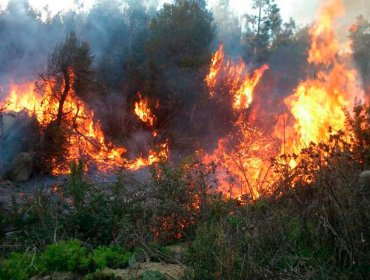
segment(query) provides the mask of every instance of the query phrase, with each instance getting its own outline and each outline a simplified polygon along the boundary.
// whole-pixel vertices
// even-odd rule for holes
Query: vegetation
[[[106,267],[110,267],[115,268],[120,267],[122,268],[127,267],[129,261],[133,254],[125,251],[118,247],[112,246],[102,246],[93,250],[85,248],[78,240],[71,240],[52,244],[47,246],[44,252],[36,252],[38,251],[19,253],[12,253],[7,260],[3,261],[0,271],[1,279],[29,279],[35,275],[49,274],[55,272],[69,272],[84,273],[98,271]]]
[[[0,204],[0,279],[40,279],[60,273],[71,273],[75,279],[117,279],[115,272],[141,268],[145,263],[175,265],[184,269],[178,278],[195,280],[282,279],[370,279],[370,177],[359,177],[360,173],[370,169],[370,106],[359,102],[347,116],[347,125],[344,131],[330,132],[330,139],[324,143],[311,143],[297,155],[284,154],[272,159],[273,186],[253,201],[247,197],[232,198],[215,190],[219,183],[215,175],[219,167],[214,164],[206,165],[198,160],[196,150],[210,148],[208,130],[215,134],[225,135],[234,114],[220,102],[208,99],[204,81],[214,47],[223,40],[227,54],[241,54],[248,67],[254,68],[263,63],[268,63],[270,68],[264,77],[268,86],[265,95],[257,88],[255,98],[262,99],[268,94],[277,93],[282,99],[282,92],[290,93],[308,70],[306,59],[310,41],[307,27],[297,27],[293,20],[284,24],[274,0],[255,0],[251,11],[241,20],[230,12],[228,1],[221,0],[212,13],[202,0],[177,0],[158,9],[151,1],[113,1],[101,0],[84,16],[71,12],[41,22],[37,13],[21,8],[12,0],[7,12],[0,13],[0,35],[5,41],[0,46],[0,74],[14,71],[21,76],[25,72],[16,65],[28,56],[31,74],[39,65],[31,57],[51,52],[38,84],[40,91],[52,84],[52,96],[58,105],[55,121],[46,128],[41,143],[35,144],[26,137],[27,149],[38,153],[36,174],[50,173],[51,164],[64,159],[69,129],[78,125],[74,122],[65,124],[68,112],[63,106],[72,86],[77,96],[91,106],[94,114],[104,120],[100,125],[111,143],[133,143],[135,133],[141,136],[146,127],[136,122],[130,113],[132,102],[140,91],[155,101],[160,100],[155,131],[161,130],[182,159],[176,162],[154,164],[141,180],[125,170],[119,170],[110,183],[100,183],[87,175],[83,160],[74,162],[66,181],[47,188],[39,186],[32,192],[14,193],[10,203]],[[363,79],[365,92],[370,83],[369,22],[361,16],[350,32],[355,61]],[[169,279],[168,273],[152,268],[136,274],[133,279],[155,280]],[[29,36],[29,32],[40,45],[34,52],[27,50]],[[268,111],[279,110],[272,99],[264,105]],[[1,145],[6,140],[0,123],[0,150],[6,150]],[[19,38],[8,36],[15,27],[19,28]],[[293,157],[298,165],[292,169],[288,163]],[[0,169],[8,158],[0,154]],[[253,115],[253,108],[244,115]],[[48,40],[48,34],[55,34]]]
[[[14,200],[11,212],[3,216],[6,225],[13,225],[12,234],[6,237],[7,242],[17,246],[18,252],[5,251],[1,272],[4,279],[27,279],[33,275],[43,275],[55,272],[67,271],[96,278],[104,267],[121,268],[146,260],[173,262],[179,261],[187,266],[187,279],[269,279],[273,278],[294,279],[367,279],[370,274],[369,258],[370,214],[368,193],[358,184],[358,170],[369,168],[369,132],[368,121],[369,108],[359,103],[355,109],[356,113],[352,119],[348,119],[348,133],[354,130],[357,141],[348,144],[344,133],[335,134],[327,144],[312,145],[301,153],[298,168],[288,170],[282,159],[276,159],[274,166],[276,174],[283,177],[277,183],[276,192],[259,198],[252,203],[245,203],[241,200],[225,199],[219,195],[210,193],[213,169],[209,169],[190,158],[177,167],[163,165],[153,168],[153,178],[137,190],[141,195],[131,196],[126,187],[128,177],[119,173],[117,183],[106,189],[91,184],[85,179],[81,162],[72,166],[72,173],[68,182],[50,192],[42,190],[18,202]],[[165,246],[186,241],[183,255],[179,258]],[[147,271],[142,279],[164,279],[159,273]]]
[[[350,38],[352,42],[352,50],[353,48],[355,62],[356,62],[360,71],[363,81],[365,87],[370,87],[370,61],[369,54],[366,50],[370,47],[370,25],[369,21],[364,18],[363,16],[359,16],[356,23],[351,27],[350,32]]]

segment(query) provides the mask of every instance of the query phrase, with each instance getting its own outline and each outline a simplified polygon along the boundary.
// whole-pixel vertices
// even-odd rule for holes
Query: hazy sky
[[[320,5],[322,3],[327,0],[275,0],[281,10],[282,17],[287,20],[292,17],[300,24],[306,24],[312,22],[315,16],[316,12]],[[347,13],[347,22],[352,22],[357,15],[361,14],[370,19],[370,0],[343,0],[345,4]],[[63,10],[69,9],[74,7],[74,0],[29,0],[31,5],[39,10],[48,5],[50,10],[54,13]],[[230,6],[239,14],[243,14],[249,11],[252,0],[230,0]],[[92,6],[95,0],[82,0],[86,9]],[[4,10],[4,8],[9,0],[0,0],[0,4]],[[218,1],[216,0],[208,0],[208,4],[212,5]],[[172,0],[159,0],[160,3],[169,2]]]
[[[316,10],[317,5],[320,0],[309,0],[305,1],[289,0],[276,0],[276,1],[281,9],[281,12],[284,19],[289,19],[290,16],[296,18],[297,22],[303,23],[307,23],[312,21],[314,15]],[[74,0],[29,0],[31,5],[39,10],[48,5],[50,10],[54,13],[59,11],[68,9],[74,6]],[[230,5],[237,13],[242,14],[247,12],[250,8],[251,0],[230,0]],[[91,7],[95,0],[83,0],[84,6],[87,8]],[[5,6],[6,7],[8,0],[0,0],[0,4],[4,10]],[[216,0],[208,0],[208,4],[212,5],[218,1]],[[169,2],[171,0],[161,0],[160,3]],[[363,0],[368,1],[370,0]]]

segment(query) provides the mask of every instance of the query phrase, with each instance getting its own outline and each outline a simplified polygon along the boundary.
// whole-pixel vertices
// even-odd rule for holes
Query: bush
[[[132,254],[128,252],[126,252],[121,248],[118,246],[104,247],[100,246],[92,252],[92,258],[97,269],[101,269],[105,267],[116,268],[125,268],[127,267],[132,256]]]
[[[56,272],[73,272],[83,274],[108,267],[113,268],[123,268],[127,267],[132,254],[117,246],[109,246],[111,247],[102,246],[90,251],[86,248],[82,246],[78,240],[70,240],[48,245],[43,253],[37,254],[35,250],[33,254],[27,253],[12,253],[9,258],[1,262],[0,279],[29,279],[35,275],[39,275],[48,274]],[[99,272],[88,275],[94,279],[99,279]]]
[[[370,210],[369,205],[357,189],[358,174],[366,166],[365,153],[362,149],[357,154],[356,144],[349,145],[344,134],[342,132],[331,136],[330,142],[323,144],[312,144],[299,155],[298,166],[294,169],[278,169],[276,173],[283,177],[277,184],[275,193],[267,197],[263,197],[251,204],[241,205],[235,208],[227,208],[227,203],[215,202],[217,207],[210,205],[209,215],[199,226],[189,252],[188,263],[194,279],[269,279],[273,278],[296,279],[368,279],[370,275],[370,260],[368,236],[370,236],[370,224],[367,214]],[[212,209],[224,209],[230,210],[216,212]]]
[[[47,246],[45,251],[41,258],[45,266],[47,272],[59,272],[63,271],[74,272],[84,272],[88,270],[90,261],[86,248],[82,247],[79,241],[75,240],[70,240],[72,241],[62,242]]]
[[[28,280],[39,271],[43,269],[42,264],[38,258],[35,254],[25,253],[12,253],[9,258],[1,262],[0,271],[0,279]]]

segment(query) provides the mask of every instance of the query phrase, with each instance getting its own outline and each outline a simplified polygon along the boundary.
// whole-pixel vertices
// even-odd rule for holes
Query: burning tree
[[[54,112],[49,111],[44,113],[49,114],[52,121],[46,125],[44,137],[42,142],[43,160],[46,164],[45,169],[48,170],[52,164],[64,163],[67,152],[67,145],[69,145],[67,138],[68,133],[71,133],[71,128],[76,128],[76,121],[79,111],[71,118],[66,116],[71,114],[73,110],[65,110],[67,99],[73,93],[81,97],[86,97],[87,93],[94,82],[95,72],[92,66],[93,58],[90,54],[89,45],[85,42],[80,42],[72,31],[67,37],[64,42],[57,45],[49,57],[46,70],[40,74],[40,79],[37,84],[37,89],[41,94],[47,91],[50,93],[42,102],[53,103],[55,108]]]
[[[53,52],[50,56],[48,62],[47,69],[40,74],[41,80],[39,84],[43,90],[51,84],[53,84],[52,91],[53,97],[59,102],[58,113],[56,117],[56,125],[61,126],[64,115],[63,108],[66,100],[72,86],[77,95],[83,98],[87,93],[94,82],[95,76],[95,72],[92,66],[93,58],[90,54],[88,42],[80,42],[76,37],[75,33],[71,32],[63,43],[57,45]],[[72,75],[74,75],[74,80],[72,81]]]
[[[49,91],[49,95],[42,101],[44,102],[56,104],[56,112],[43,112],[50,115],[51,121],[45,128],[44,138],[42,142],[43,150],[43,159],[47,165],[46,168],[49,169],[51,165],[65,161],[67,147],[68,143],[67,138],[68,133],[71,133],[71,128],[76,128],[76,119],[78,118],[79,108],[73,117],[66,117],[74,111],[70,109],[66,110],[66,103],[70,94],[75,94],[82,98],[86,96],[92,84],[94,84],[95,72],[92,66],[93,58],[90,54],[89,47],[87,42],[80,42],[72,31],[66,38],[64,42],[57,45],[49,57],[46,70],[40,73],[40,79],[37,84],[37,90],[41,93]]]

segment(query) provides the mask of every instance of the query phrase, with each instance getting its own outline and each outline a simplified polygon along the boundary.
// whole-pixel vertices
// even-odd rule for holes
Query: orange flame
[[[356,98],[363,99],[364,94],[359,84],[356,70],[349,68],[339,56],[340,50],[340,45],[334,32],[335,20],[344,13],[344,8],[341,0],[333,0],[321,7],[319,17],[310,30],[310,35],[312,39],[308,60],[317,69],[316,76],[300,83],[294,93],[288,97],[284,101],[288,111],[276,126],[272,136],[267,136],[259,130],[245,124],[241,115],[233,125],[233,133],[219,141],[218,146],[212,154],[203,156],[203,162],[208,163],[212,162],[219,166],[217,173],[218,190],[229,193],[231,197],[240,198],[247,194],[253,199],[257,198],[263,193],[269,193],[273,176],[269,171],[269,157],[275,157],[282,154],[298,154],[312,142],[317,143],[327,141],[330,135],[330,130],[334,132],[345,129],[346,116],[343,108],[352,106]],[[215,94],[215,88],[219,82],[225,80],[230,89],[229,93],[235,98],[232,107],[236,113],[243,108],[248,108],[253,100],[253,91],[268,66],[263,66],[255,72],[252,78],[245,78],[244,72],[245,66],[242,62],[235,66],[231,61],[224,62],[223,46],[214,55],[206,81],[212,98]],[[288,165],[293,168],[297,165],[296,157],[292,157]],[[293,118],[293,122],[287,121],[290,114]],[[245,89],[242,85],[247,85]]]
[[[155,117],[152,113],[150,108],[149,105],[149,100],[146,98],[142,98],[141,93],[138,93],[139,98],[139,102],[135,102],[135,107],[134,111],[135,113],[139,118],[141,120],[149,126],[151,127],[154,125]]]
[[[268,65],[263,65],[263,66],[259,68],[255,71],[250,79],[244,79],[239,89],[236,90],[234,94],[234,99],[233,108],[236,109],[241,109],[245,108],[245,109],[249,107],[253,100],[253,91],[256,86],[261,78],[264,72],[269,68]]]
[[[215,96],[216,87],[219,80],[223,81],[229,87],[229,93],[233,98],[233,108],[239,110],[249,108],[253,100],[253,93],[254,89],[260,80],[265,71],[269,69],[269,65],[264,65],[259,68],[251,75],[248,73],[248,69],[243,61],[241,61],[237,64],[235,64],[229,59],[225,61],[224,49],[222,43],[214,54],[212,58],[209,72],[205,79],[211,97]]]
[[[221,69],[224,58],[224,56],[223,45],[221,44],[218,49],[212,57],[211,62],[210,69],[209,73],[205,79],[207,85],[210,91],[210,95],[213,96],[217,81],[217,78]]]
[[[247,193],[254,199],[260,195],[260,188],[256,182],[262,182],[269,167],[269,159],[272,143],[260,130],[246,126],[241,114],[238,119],[233,125],[233,133],[218,141],[218,145],[212,154],[205,154],[202,161],[206,164],[214,163],[217,167],[216,174],[218,181],[218,190],[228,194],[232,197],[237,197]],[[253,101],[253,92],[265,71],[269,69],[268,65],[264,65],[256,70],[250,75],[245,64],[242,60],[236,65],[229,59],[225,61],[225,57],[222,44],[219,48],[213,55],[209,72],[205,80],[210,92],[211,98],[215,97],[217,85],[222,82],[228,88],[228,92],[231,96],[233,100],[231,105],[236,114],[240,114],[242,109],[247,109]]]
[[[325,4],[320,11],[319,19],[310,30],[312,41],[309,53],[308,62],[317,66],[319,70],[314,79],[309,79],[300,83],[293,95],[287,97],[284,101],[295,120],[293,126],[287,127],[286,132],[288,139],[285,149],[287,153],[299,153],[301,149],[307,147],[310,142],[319,143],[328,139],[330,129],[334,132],[345,129],[346,117],[343,108],[352,106],[356,98],[363,98],[363,91],[360,87],[356,70],[350,68],[337,57],[340,50],[340,45],[336,38],[333,28],[335,24],[335,20],[344,13],[344,8],[341,0],[333,0],[331,3]],[[293,161],[289,163],[293,167],[297,164]]]
[[[52,173],[56,175],[69,173],[70,162],[80,159],[86,162],[90,166],[96,166],[97,170],[105,172],[121,166],[130,170],[135,170],[167,159],[169,151],[167,142],[160,144],[159,151],[153,150],[149,150],[147,158],[141,157],[137,159],[131,160],[125,158],[126,149],[123,147],[116,147],[106,140],[99,121],[95,120],[94,112],[78,97],[71,86],[70,92],[69,92],[63,108],[63,113],[64,117],[63,122],[72,133],[68,133],[68,150],[66,156],[66,162],[59,164],[55,163],[52,167]],[[35,91],[34,83],[28,83],[24,85],[12,85],[6,103],[6,111],[18,112],[24,110],[31,116],[35,117],[42,128],[46,128],[55,118],[57,114],[59,104],[57,98],[54,97],[54,84],[50,83],[45,89],[44,96],[39,96]],[[69,70],[71,85],[74,83],[74,75],[73,70]]]

